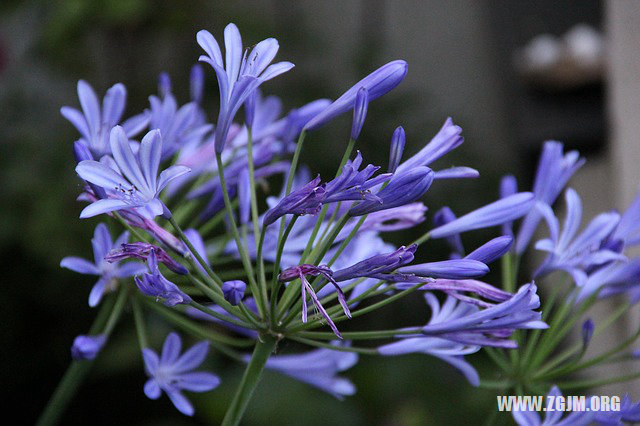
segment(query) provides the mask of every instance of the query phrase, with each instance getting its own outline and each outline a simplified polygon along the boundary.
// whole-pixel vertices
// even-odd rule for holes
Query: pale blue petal
[[[168,396],[176,408],[182,413],[186,415],[191,416],[195,413],[193,407],[186,397],[183,396],[179,391],[171,390],[165,390]]]
[[[116,126],[111,130],[110,137],[110,144],[113,156],[120,170],[135,187],[140,191],[148,195],[151,191],[145,180],[142,172],[124,130],[120,126]]]
[[[261,82],[264,82],[269,80],[292,69],[295,65],[291,62],[283,61],[284,62],[279,62],[275,64],[270,65],[259,77]]]
[[[146,265],[136,262],[129,262],[119,266],[116,272],[116,277],[121,278],[129,277],[140,274],[144,273],[147,269]]]
[[[160,362],[163,365],[170,365],[174,363],[178,359],[181,349],[182,344],[180,339],[179,334],[171,332],[167,337],[163,345],[161,357]]]
[[[110,127],[119,123],[125,108],[126,98],[127,94],[125,86],[121,83],[117,83],[108,90],[103,100],[102,117],[102,123]]]
[[[148,112],[144,112],[128,119],[122,123],[122,127],[128,137],[132,137],[138,134],[142,131],[149,125],[150,115]]]
[[[142,351],[143,360],[145,365],[145,370],[147,374],[153,376],[159,365],[159,360],[158,356],[154,350],[147,348],[143,348]]]
[[[69,256],[62,259],[60,263],[60,266],[78,273],[84,274],[95,275],[100,275],[98,268],[92,263],[85,259],[73,256]]]
[[[225,66],[230,84],[232,87],[234,82],[238,79],[238,74],[240,69],[243,51],[242,41],[240,33],[235,24],[231,23],[226,26],[224,31],[225,49]]]
[[[91,86],[83,80],[79,80],[77,88],[78,95],[84,115],[85,116],[90,134],[95,135],[97,134],[100,128],[100,108],[97,96]]]
[[[78,110],[74,108],[68,107],[62,107],[60,111],[62,115],[76,127],[76,128],[85,139],[90,140],[91,136],[84,115]]]
[[[75,170],[82,179],[109,190],[113,190],[117,188],[130,188],[131,184],[127,181],[118,173],[108,166],[100,162],[92,160],[85,160],[78,163]]]
[[[224,65],[219,45],[213,36],[209,31],[204,30],[200,30],[196,36],[197,43],[201,46],[213,61],[220,67],[224,67]]]
[[[104,294],[106,285],[108,281],[104,278],[100,278],[92,288],[89,297],[88,302],[90,307],[94,307],[99,304]]]
[[[158,399],[161,395],[161,390],[156,380],[154,379],[150,379],[145,383],[144,388],[144,392],[147,397],[153,400]]]
[[[162,152],[162,140],[160,130],[155,129],[149,132],[144,136],[141,142],[138,156],[140,161],[142,172],[148,187],[152,193],[156,193],[156,187],[158,171]]]
[[[107,226],[103,223],[99,223],[96,227],[94,231],[94,235],[91,241],[93,249],[95,262],[96,265],[100,265],[104,258],[107,254],[112,248],[112,240],[111,235]]]
[[[182,374],[176,376],[177,381],[176,386],[188,391],[197,392],[204,392],[209,391],[217,387],[220,383],[219,377],[211,373],[205,372],[194,372],[190,373]]]
[[[201,341],[190,348],[189,350],[185,351],[183,355],[173,362],[172,371],[176,373],[182,373],[197,368],[204,360],[209,350],[209,345],[207,341]]]
[[[95,202],[84,208],[80,214],[80,218],[87,218],[95,216],[101,214],[117,210],[126,209],[131,207],[131,205],[124,201],[115,199],[103,199]]]
[[[180,165],[175,165],[166,169],[160,173],[158,180],[156,191],[156,195],[163,190],[170,181],[188,173],[192,170],[188,167]]]

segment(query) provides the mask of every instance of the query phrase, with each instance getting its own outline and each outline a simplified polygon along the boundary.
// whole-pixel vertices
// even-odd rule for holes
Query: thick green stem
[[[47,405],[37,422],[37,426],[54,425],[58,423],[67,406],[74,396],[93,364],[93,360],[72,361],[72,362],[63,376]],[[110,334],[122,313],[125,304],[127,293],[127,289],[122,285],[115,303],[104,302],[93,323],[90,329],[90,334],[95,334],[104,329],[104,334]]]
[[[273,351],[277,342],[275,338],[266,334],[260,338],[257,342],[253,353],[245,371],[240,384],[230,406],[227,411],[221,426],[234,426],[239,424],[261,376],[263,370],[269,357]]]

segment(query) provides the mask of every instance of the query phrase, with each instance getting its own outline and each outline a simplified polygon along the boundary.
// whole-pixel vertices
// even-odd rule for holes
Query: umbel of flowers
[[[261,86],[293,69],[292,62],[274,62],[279,43],[271,37],[245,49],[237,26],[230,24],[224,29],[224,53],[213,34],[200,30],[196,38],[204,53],[191,72],[191,100],[180,106],[167,75],[160,75],[158,95],[151,96],[148,110],[124,120],[126,89],[116,83],[101,100],[87,82],[78,82],[79,109],[64,106],[61,112],[81,134],[73,146],[78,177],[83,181],[80,218],[102,216],[91,241],[95,260],[66,256],[60,266],[98,278],[88,296],[90,306],[98,309],[95,323],[72,343],[72,364],[39,421],[43,424],[55,423],[77,385],[101,351],[126,307],[132,310],[140,348],[140,363],[149,379],[139,387],[152,400],[165,395],[182,414],[195,414],[187,393],[213,391],[221,380],[201,365],[210,354],[226,356],[247,365],[223,424],[238,425],[264,368],[275,370],[341,399],[356,392],[356,385],[340,374],[357,363],[359,356],[399,356],[410,353],[425,353],[428,362],[444,362],[462,374],[472,386],[494,387],[500,394],[536,392],[583,389],[640,376],[639,372],[589,381],[576,379],[576,374],[601,364],[629,358],[637,332],[619,345],[585,359],[586,347],[640,299],[640,259],[627,257],[624,251],[640,242],[640,197],[623,213],[608,211],[597,216],[580,232],[582,211],[579,194],[565,186],[584,161],[576,151],[565,153],[560,142],[546,142],[531,191],[518,192],[514,177],[503,178],[498,199],[458,217],[449,207],[428,205],[435,213],[428,221],[425,197],[432,185],[455,185],[457,179],[478,178],[479,172],[469,167],[434,168],[436,161],[463,143],[462,130],[449,117],[434,137],[412,156],[404,155],[405,131],[400,126],[391,133],[388,165],[370,165],[356,148],[371,103],[400,84],[408,71],[407,63],[396,59],[373,71],[334,100],[320,99],[285,112],[278,97],[262,95]],[[353,126],[334,176],[320,176],[298,162],[305,143],[318,143],[313,132],[344,113],[353,113]],[[351,318],[372,316],[389,303],[403,303],[408,296],[423,299],[431,314],[420,323],[392,329],[344,331]],[[198,341],[184,351],[178,332],[170,332],[163,344],[148,338],[146,316],[160,316],[170,326]],[[619,297],[621,306],[599,325],[585,319],[591,306],[608,297]],[[573,416],[576,422],[637,420],[639,407],[627,399],[626,412],[602,412],[596,417]],[[444,239],[452,249],[449,257],[418,264],[413,257],[420,251],[429,254],[429,239]],[[496,237],[467,253],[462,241],[463,233],[486,228],[494,229]],[[496,377],[480,378],[470,360],[483,349],[496,364]],[[532,276],[517,267],[531,248],[549,254]],[[205,78],[216,79],[219,93],[217,111],[202,103]],[[412,227],[417,238],[397,247],[383,241],[387,233]],[[563,192],[568,209],[561,225],[552,208]],[[481,280],[496,265],[502,266],[502,282],[495,285]],[[307,348],[295,353],[274,351],[286,339]],[[542,308],[537,284],[548,282],[552,294]],[[574,326],[582,327],[582,340],[567,346],[567,337]],[[240,263],[243,272],[228,280],[225,266]],[[548,237],[532,244],[533,235],[546,225]],[[523,424],[540,418],[522,412],[514,418]],[[269,195],[263,190],[283,181],[281,189]],[[570,279],[565,285],[557,280],[564,274]]]

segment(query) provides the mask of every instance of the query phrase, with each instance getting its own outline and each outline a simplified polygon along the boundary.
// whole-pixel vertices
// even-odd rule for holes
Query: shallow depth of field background
[[[278,58],[296,63],[294,70],[264,85],[264,93],[281,96],[286,110],[319,97],[335,98],[364,75],[392,59],[406,59],[410,65],[407,78],[395,91],[372,103],[359,146],[366,161],[386,167],[391,134],[397,125],[403,125],[407,134],[406,156],[414,153],[430,140],[448,116],[464,129],[465,144],[436,165],[468,165],[481,171],[480,180],[436,183],[425,199],[431,213],[446,204],[459,214],[497,198],[499,176],[514,172],[522,189],[530,188],[533,169],[543,140],[554,138],[582,151],[589,163],[573,181],[585,200],[587,215],[615,206],[623,207],[639,180],[629,182],[625,174],[634,167],[621,147],[635,144],[610,103],[625,94],[619,83],[605,84],[618,69],[633,70],[634,62],[601,68],[587,78],[569,76],[567,85],[546,85],[519,72],[516,51],[540,33],[561,36],[581,22],[598,31],[617,31],[618,55],[639,36],[619,37],[620,32],[638,22],[640,2],[560,1],[403,1],[381,0],[339,1],[247,1],[59,0],[54,2],[3,1],[0,6],[0,259],[2,282],[1,335],[3,349],[1,377],[4,406],[31,423],[41,410],[70,360],[69,348],[75,335],[86,332],[94,314],[86,302],[93,279],[58,268],[59,260],[66,255],[91,256],[90,239],[97,219],[79,221],[80,204],[74,201],[81,185],[73,170],[72,142],[77,138],[76,130],[58,114],[62,105],[77,106],[76,81],[85,78],[101,96],[113,83],[123,82],[128,90],[127,117],[147,107],[147,97],[155,92],[158,73],[169,72],[179,101],[188,100],[188,72],[201,53],[194,36],[199,29],[209,29],[220,41],[227,22],[238,24],[246,46],[273,35],[281,42]],[[267,370],[246,415],[245,424],[456,424],[481,422],[495,406],[493,391],[472,388],[453,368],[433,357],[416,355],[386,359],[362,357],[357,366],[346,372],[359,391],[345,402]],[[64,424],[180,424],[192,421],[179,414],[165,397],[150,402],[141,391],[145,378],[131,320],[127,314],[64,417]],[[350,119],[347,115],[308,137],[303,158],[313,171],[326,176],[334,173],[348,138]],[[207,366],[221,376],[223,385],[211,393],[189,395],[196,405],[195,423],[219,423],[243,368],[217,356]],[[349,325],[354,328],[424,323],[429,315],[424,303],[416,298]],[[217,115],[217,88],[213,73],[207,66],[206,109],[213,121]],[[446,257],[445,245],[434,241],[418,252],[425,261]],[[168,331],[163,324],[149,319],[152,341],[157,348]],[[478,231],[463,237],[468,248],[496,235]],[[468,358],[483,374],[491,367],[481,353]],[[414,238],[410,231],[392,238],[399,245]]]

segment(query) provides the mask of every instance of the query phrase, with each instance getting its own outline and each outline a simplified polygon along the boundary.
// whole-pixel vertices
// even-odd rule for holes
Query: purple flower
[[[319,175],[317,177],[299,189],[292,192],[281,200],[276,206],[272,208],[264,215],[263,222],[263,226],[268,226],[284,215],[289,214],[305,215],[306,214],[316,214],[321,210],[326,191],[324,185],[320,185],[321,179]]]
[[[368,91],[366,87],[361,87],[358,91],[356,95],[355,103],[354,107],[352,127],[351,132],[351,140],[357,140],[359,136],[363,126],[367,113],[368,106],[369,100]]]
[[[162,139],[159,131],[154,130],[146,134],[140,145],[138,156],[134,155],[129,141],[122,127],[116,126],[111,130],[111,149],[116,163],[122,174],[118,173],[110,167],[100,162],[88,160],[80,162],[75,170],[82,179],[109,190],[111,198],[98,200],[86,207],[81,213],[80,217],[85,218],[117,210],[136,208],[148,208],[153,215],[169,215],[168,211],[158,197],[163,188],[172,180],[191,171],[185,166],[172,166],[158,174],[162,149]]]
[[[506,301],[482,310],[470,309],[464,315],[436,324],[429,324],[422,328],[422,334],[433,336],[445,336],[456,341],[486,345],[512,347],[504,339],[508,337],[517,329],[543,329],[548,327],[541,319],[541,313],[535,311],[540,305],[540,300],[536,293],[537,287],[531,283],[521,287],[515,295]]]
[[[478,344],[472,344],[450,340],[444,337],[417,335],[400,335],[398,341],[381,346],[377,349],[380,354],[386,356],[395,356],[413,353],[422,353],[437,357],[458,369],[473,386],[478,386],[480,382],[478,374],[474,368],[464,359],[464,355],[475,353],[482,347]],[[428,324],[446,323],[474,311],[475,307],[462,303],[457,303],[452,297],[448,297],[441,307],[436,297],[430,293],[425,293],[425,299],[432,312]]]
[[[437,278],[460,279],[481,276],[489,272],[489,268],[483,263],[479,261],[470,259],[450,259],[452,260],[439,261],[406,266],[399,268],[398,272],[405,274],[412,274],[420,277],[429,278]]]
[[[571,177],[585,162],[584,158],[581,159],[577,151],[571,151],[563,155],[563,144],[555,141],[547,141],[544,145],[534,180],[533,191],[536,202],[542,203],[551,206],[559,195]],[[542,217],[539,209],[533,209],[527,214],[520,227],[516,240],[515,252],[520,255],[527,247]]]
[[[528,192],[521,192],[499,200],[480,208],[444,225],[438,227],[430,231],[429,234],[432,238],[442,238],[472,230],[490,227],[506,223],[514,220],[527,214],[534,205],[534,197],[532,193]]]
[[[515,421],[519,426],[548,426],[557,425],[586,426],[592,423],[596,412],[580,411],[575,411],[571,412],[563,418],[563,411],[559,410],[555,410],[546,412],[544,422],[541,421],[539,414],[535,411],[518,411],[514,410],[512,414]],[[549,392],[547,398],[547,402],[552,396],[554,401],[563,395],[557,386],[553,386]]]
[[[156,260],[164,264],[171,270],[176,273],[184,275],[188,273],[187,269],[168,255],[163,249],[152,244],[143,242],[134,242],[132,243],[123,243],[118,246],[114,244],[114,248],[106,254],[105,259],[109,263],[117,262],[124,259],[131,258],[141,259],[146,261],[151,254],[153,253],[156,258]]]
[[[359,203],[349,210],[349,215],[354,216],[359,216],[386,209],[402,206],[415,201],[424,195],[432,184],[434,175],[433,171],[427,167],[417,167],[407,172],[400,174],[396,173],[390,180],[388,185],[380,190],[376,195],[380,201],[370,200],[366,200]]]
[[[93,360],[101,350],[106,341],[106,336],[102,334],[94,336],[80,335],[75,338],[71,350],[72,358],[77,361],[80,360]]]
[[[461,179],[476,178],[480,176],[479,172],[473,168],[467,167],[451,167],[451,168],[440,170],[434,172],[434,180],[453,179]]]
[[[250,221],[251,196],[250,187],[250,179],[249,172],[248,168],[240,172],[238,183],[238,204],[240,223],[245,224]]]
[[[159,398],[163,390],[178,410],[185,415],[192,416],[194,412],[193,406],[181,392],[183,390],[194,392],[207,392],[219,386],[220,380],[216,375],[206,372],[196,372],[192,371],[203,362],[208,352],[208,342],[203,341],[196,344],[180,355],[182,343],[180,337],[175,333],[170,333],[164,343],[161,356],[151,349],[147,348],[142,349],[142,353],[146,372],[149,378],[144,387],[144,392],[147,397],[154,400]]]
[[[160,86],[161,97],[149,96],[150,108],[150,128],[159,130],[162,136],[162,143],[161,158],[164,160],[174,154],[184,145],[190,143],[197,143],[201,141],[206,133],[212,130],[212,126],[201,121],[201,112],[197,103],[191,102],[179,107],[175,98],[171,92],[170,85],[170,81],[168,75],[162,74],[166,79],[168,87],[164,89]]]
[[[494,305],[462,294],[468,292],[474,293],[478,296],[496,302],[503,302],[510,299],[513,295],[484,282],[472,279],[456,280],[438,278],[429,282],[419,289],[424,290],[439,290],[465,303],[487,308]],[[403,290],[411,287],[416,284],[412,282],[400,283],[396,284],[396,289]]]
[[[373,72],[361,80],[348,90],[341,96],[318,114],[306,124],[305,129],[309,131],[315,130],[321,127],[336,117],[354,108],[358,91],[362,88],[368,89],[368,101],[371,102],[395,88],[404,78],[407,72],[408,66],[406,62],[402,60],[395,60],[384,65]]]
[[[390,151],[388,173],[395,173],[400,163],[404,149],[406,140],[405,132],[402,126],[398,126],[393,133],[390,147]]]
[[[246,283],[240,280],[232,280],[224,282],[221,288],[225,299],[232,305],[234,306],[238,305],[241,301],[244,295],[246,288]]]
[[[513,238],[508,236],[502,236],[493,239],[481,246],[465,257],[465,259],[472,259],[487,264],[491,263],[500,258],[508,252],[513,243]]]
[[[444,238],[452,251],[450,258],[459,258],[463,256],[464,251],[464,247],[459,233],[454,233]],[[433,219],[434,226],[439,227],[444,225],[457,219],[456,215],[453,212],[448,206],[443,207],[434,214]]]
[[[216,73],[220,95],[220,109],[215,131],[215,148],[217,153],[221,153],[226,142],[228,132],[236,113],[247,97],[263,83],[291,69],[294,65],[289,62],[281,62],[270,65],[279,48],[278,42],[273,38],[269,38],[257,43],[250,52],[243,53],[242,39],[238,29],[234,24],[228,24],[224,31],[225,46],[226,50],[224,63],[219,45],[210,32],[202,30],[197,33],[197,41],[207,54],[200,56],[199,60],[210,64]]]
[[[321,275],[330,282],[338,293],[338,299],[346,316],[351,318],[351,314],[344,294],[340,287],[332,277],[332,272],[327,266],[317,266],[306,264],[300,265],[288,268],[282,271],[278,278],[281,282],[288,282],[296,279],[300,279],[301,283],[302,311],[302,322],[307,323],[307,294],[308,292],[316,308],[325,319],[336,336],[342,339],[342,337],[334,323],[322,305],[315,291],[306,278],[306,275],[316,276]]]
[[[619,425],[629,423],[634,424],[640,422],[640,401],[634,403],[629,395],[627,393],[620,404],[619,410],[615,411],[612,409],[608,411],[600,411],[595,413],[595,420],[602,425]]]
[[[145,266],[137,262],[130,262],[119,265],[117,261],[113,263],[108,262],[105,257],[114,247],[118,247],[126,242],[129,237],[129,233],[125,232],[119,236],[114,243],[107,227],[103,222],[96,226],[93,239],[91,240],[94,254],[94,262],[89,261],[81,258],[72,256],[62,259],[60,266],[82,274],[95,275],[100,276],[100,278],[93,287],[89,296],[89,306],[93,307],[97,306],[105,293],[114,289],[118,278],[123,278],[132,276],[145,270]]]
[[[622,293],[628,293],[633,303],[637,302],[640,298],[640,258],[636,258],[628,262],[613,262],[598,269],[591,273],[586,279],[583,284],[578,290],[578,295],[576,301],[580,301],[598,292],[599,298],[607,298]]]
[[[375,230],[381,232],[385,232],[409,228],[419,224],[424,221],[427,208],[422,202],[415,202],[414,203],[406,204],[398,207],[382,210],[368,214],[366,219],[360,228],[360,232],[371,230]],[[351,231],[351,228],[347,225],[344,229]]]
[[[338,270],[333,273],[333,279],[338,282],[363,277],[375,278],[380,280],[403,281],[407,278],[400,274],[391,274],[394,270],[413,261],[414,256],[417,246],[414,244],[408,247],[402,246],[398,249],[390,253],[386,253],[375,255],[348,267]]]
[[[101,108],[96,94],[90,85],[81,79],[77,84],[77,89],[82,111],[69,107],[61,107],[61,114],[75,126],[82,136],[80,142],[86,146],[98,157],[110,153],[108,135],[112,128],[120,123],[125,108],[127,92],[125,86],[119,83],[111,87],[105,95]],[[127,137],[135,136],[147,126],[149,119],[146,113],[131,118],[122,124]]]
[[[380,204],[382,201],[380,197],[371,193],[371,189],[376,187],[391,178],[391,174],[381,174],[373,178],[370,177],[381,167],[369,164],[360,171],[363,159],[359,150],[354,160],[348,160],[339,176],[327,183],[325,187],[326,193],[323,203],[352,200],[360,200],[369,201]]]
[[[398,166],[396,173],[399,174],[404,173],[420,166],[427,166],[463,143],[464,140],[461,135],[462,129],[458,126],[453,124],[452,119],[448,117],[440,131],[434,137],[423,149],[413,156]]]
[[[154,296],[158,299],[165,299],[164,304],[170,308],[178,304],[189,304],[192,300],[188,295],[180,290],[176,285],[165,278],[159,270],[155,249],[152,249],[147,259],[149,273],[144,273],[141,278],[137,275],[134,280],[140,291],[144,294],[150,296]]]
[[[339,372],[347,370],[357,363],[358,355],[354,353],[321,348],[300,354],[284,355],[273,355],[267,360],[266,368],[277,371],[315,387],[332,395],[340,400],[355,393],[355,387],[351,381],[337,375]],[[338,347],[338,342],[331,342]]]
[[[590,268],[599,266],[612,261],[627,260],[624,255],[606,248],[600,248],[618,224],[620,217],[616,212],[604,213],[596,216],[582,232],[576,236],[582,217],[582,205],[579,195],[570,187],[566,192],[565,197],[567,205],[567,212],[562,232],[560,232],[558,221],[549,206],[542,204],[538,204],[538,208],[549,225],[550,238],[538,241],[535,245],[536,249],[548,252],[549,256],[536,272],[535,276],[544,275],[556,270],[564,270],[570,274],[578,286],[583,286],[587,279],[587,274]]]

